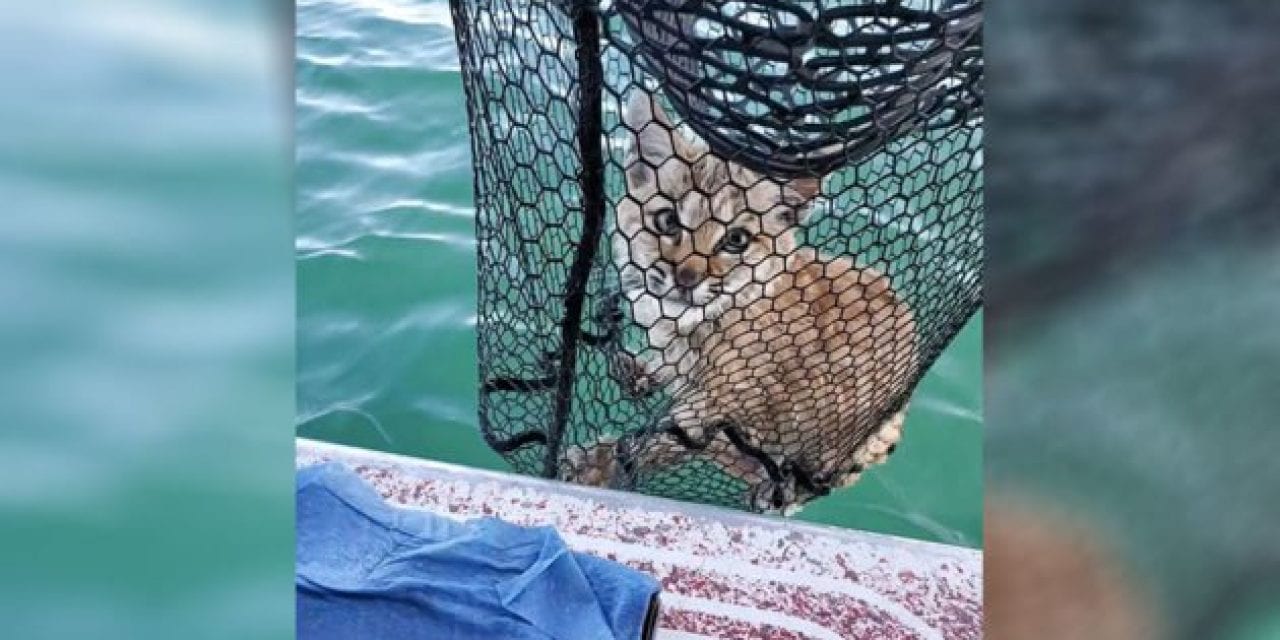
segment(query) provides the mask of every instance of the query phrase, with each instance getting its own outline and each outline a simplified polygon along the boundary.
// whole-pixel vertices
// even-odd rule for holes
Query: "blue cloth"
[[[641,638],[651,600],[658,594],[658,584],[652,577],[610,561],[570,551],[551,527],[523,528],[490,517],[462,524],[430,513],[390,507],[356,475],[334,462],[301,469],[298,473],[296,501],[297,517],[297,637],[305,639],[541,640],[636,640]]]

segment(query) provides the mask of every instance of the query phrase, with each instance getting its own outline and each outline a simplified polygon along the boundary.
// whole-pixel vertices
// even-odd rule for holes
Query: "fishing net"
[[[472,132],[479,266],[478,355],[481,378],[480,425],[487,442],[523,473],[761,511],[785,511],[856,480],[865,468],[884,461],[898,442],[910,394],[925,371],[981,303],[981,1],[882,0],[757,2],[453,0],[452,6]]]

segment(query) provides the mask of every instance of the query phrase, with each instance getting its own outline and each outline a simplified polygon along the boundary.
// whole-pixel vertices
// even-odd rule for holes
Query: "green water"
[[[476,401],[474,217],[468,129],[450,19],[445,2],[341,0],[299,2],[296,57],[298,435],[494,469],[510,468],[485,446],[477,431]],[[801,519],[972,546],[981,542],[981,318],[969,325],[935,365],[916,394],[903,443],[889,466],[870,472],[859,485],[810,505]]]

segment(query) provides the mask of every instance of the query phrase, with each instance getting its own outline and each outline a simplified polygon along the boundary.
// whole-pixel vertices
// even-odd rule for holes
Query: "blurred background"
[[[1099,0],[1026,0],[989,6],[986,26],[989,72],[986,441],[989,638],[1280,638],[1280,429],[1276,429],[1280,380],[1280,131],[1273,120],[1280,93],[1280,28],[1274,3],[1248,1],[1121,3]]]
[[[292,5],[280,1],[172,2],[55,0],[0,8],[0,56],[11,70],[0,82],[0,193],[8,210],[0,219],[0,344],[7,359],[0,385],[7,421],[0,433],[0,610],[7,638],[285,638],[292,633],[293,283]],[[1280,310],[1280,146],[1271,116],[1278,97],[1276,9],[1266,0],[1144,3],[1027,0],[991,6],[986,34],[989,64],[986,462],[988,490],[988,637],[1276,639],[1277,632],[1277,410]]]
[[[292,636],[292,510],[293,324],[291,89],[287,65],[289,4],[252,2],[55,1],[5,4],[0,10],[0,56],[7,71],[0,79],[0,257],[0,388],[4,420],[0,437],[0,617],[6,638],[283,638]]]

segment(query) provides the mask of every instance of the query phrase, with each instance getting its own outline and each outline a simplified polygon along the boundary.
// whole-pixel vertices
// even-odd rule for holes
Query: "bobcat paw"
[[[759,513],[789,516],[796,514],[803,508],[804,504],[799,500],[793,487],[790,483],[780,484],[771,480],[765,480],[754,485],[749,492],[748,498],[751,509]]]
[[[637,359],[629,353],[618,351],[610,359],[610,374],[628,395],[634,398],[644,398],[652,394],[656,388],[651,378]]]
[[[593,317],[594,321],[600,328],[602,332],[600,336],[587,341],[595,346],[602,347],[619,344],[622,334],[622,326],[625,320],[625,316],[622,310],[621,302],[624,298],[620,291],[615,291],[604,294]]]
[[[605,437],[587,447],[573,446],[565,453],[561,461],[559,477],[565,481],[589,486],[606,487],[612,483],[618,472],[616,459],[617,439],[612,437]]]
[[[889,418],[873,433],[866,440],[855,454],[855,460],[865,466],[883,464],[894,451],[902,436],[905,417],[905,411],[900,411]]]
[[[848,488],[856,484],[861,478],[864,467],[860,464],[855,464],[853,468],[844,474],[838,477],[833,484],[835,489],[843,489]]]
[[[835,479],[834,486],[841,489],[851,487],[860,480],[864,471],[873,466],[885,463],[895,450],[902,437],[905,418],[905,409],[890,417],[854,451],[852,467]]]
[[[600,323],[613,328],[621,325],[625,318],[622,308],[622,302],[625,298],[621,290],[612,290],[603,297],[597,319]]]

